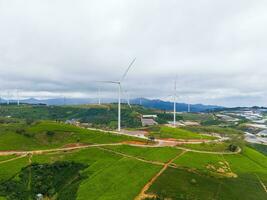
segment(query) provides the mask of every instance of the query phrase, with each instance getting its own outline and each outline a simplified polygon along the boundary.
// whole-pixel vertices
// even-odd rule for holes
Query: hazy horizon
[[[78,1],[60,0],[50,1],[32,0],[26,1],[16,0],[12,1],[0,0],[0,96],[14,98],[17,88],[21,98],[35,97],[40,98],[57,98],[63,96],[70,98],[97,98],[99,88],[103,98],[117,98],[117,86],[97,83],[93,81],[112,80],[119,80],[133,58],[137,58],[133,67],[130,71],[123,84],[123,88],[128,91],[130,98],[142,97],[172,101],[168,96],[173,93],[174,80],[177,74],[177,93],[179,102],[198,103],[231,107],[238,106],[267,106],[267,91],[265,87],[267,83],[267,61],[265,53],[267,49],[266,29],[267,17],[266,11],[267,1],[220,1],[204,0],[196,1],[156,0],[138,1],[130,0],[126,1],[118,0],[111,1],[105,0]]]

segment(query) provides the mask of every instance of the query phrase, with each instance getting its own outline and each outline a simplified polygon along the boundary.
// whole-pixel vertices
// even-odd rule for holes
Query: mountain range
[[[30,98],[26,99],[20,100],[20,103],[31,104],[36,104],[57,105],[69,105],[90,104],[94,104],[98,103],[98,99],[94,98],[59,98],[43,99]],[[138,98],[137,98],[129,100],[131,104],[141,105],[147,108],[159,109],[160,110],[172,111],[173,109],[173,102],[156,99]],[[190,104],[190,111],[193,112],[206,112],[212,110],[222,109],[224,107],[220,106],[213,105],[195,104]],[[187,112],[188,110],[188,104],[186,103],[177,103],[177,112]],[[101,99],[101,103],[116,103],[118,99],[114,99],[104,98],[105,99]],[[122,99],[122,103],[127,103],[127,99]],[[13,100],[10,100],[10,103],[14,103],[17,101]],[[6,101],[2,100],[2,104]]]

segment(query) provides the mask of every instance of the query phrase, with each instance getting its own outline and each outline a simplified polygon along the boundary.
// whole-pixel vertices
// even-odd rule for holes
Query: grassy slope
[[[221,155],[211,154],[203,154],[192,152],[188,152],[186,153],[178,159],[177,159],[173,162],[179,166],[181,166],[190,169],[195,169],[202,170],[206,172],[210,172],[209,171],[206,167],[208,164],[217,165],[218,162],[223,161],[224,161],[223,157]]]
[[[159,131],[152,132],[151,134],[158,138],[167,138],[184,139],[215,139],[215,137],[211,136],[203,135],[189,131],[184,129],[178,128],[165,127],[161,127]]]
[[[33,161],[41,163],[44,162],[53,162],[56,160],[72,160],[78,162],[84,163],[90,166],[86,169],[81,173],[89,177],[83,181],[79,187],[77,199],[88,199],[89,196],[91,200],[92,199],[117,199],[124,200],[133,199],[139,192],[143,186],[161,167],[142,162],[132,159],[126,158],[101,150],[97,148],[92,148],[88,149],[69,153],[33,156]]]
[[[45,149],[61,147],[69,143],[84,143],[88,144],[97,143],[115,143],[130,140],[141,140],[131,137],[125,136],[108,133],[80,128],[70,125],[48,121],[43,121],[36,124],[25,128],[26,132],[31,136],[26,136],[15,132],[15,126],[21,127],[19,124],[15,125],[1,125],[2,132],[0,132],[0,150],[24,150]],[[55,133],[53,136],[49,136],[45,133],[48,131],[52,131]],[[10,126],[13,128],[6,128]]]
[[[180,145],[186,148],[198,150],[204,151],[219,152],[224,152],[228,151],[228,148],[229,144],[224,142],[222,143],[209,143],[193,144],[186,144]]]
[[[6,161],[13,158],[18,157],[14,155],[10,155],[8,156],[0,156],[0,164],[2,161]]]
[[[267,160],[265,156],[249,148],[245,148],[242,154],[238,155],[226,155],[222,156],[205,154],[201,154],[190,152],[185,154],[174,162],[185,170],[168,169],[150,188],[150,192],[174,199],[221,199],[225,200],[232,199],[238,200],[245,199],[249,200],[252,199],[266,199],[266,194],[259,181],[258,176],[266,185],[267,168],[266,164]],[[218,178],[206,167],[209,163],[215,166],[221,165],[218,163],[226,160],[229,164],[232,171],[239,176],[236,178]],[[197,170],[197,173],[191,171],[192,169]],[[191,169],[189,171],[184,169]]]
[[[28,164],[28,159],[27,157],[23,157],[16,160],[0,164],[0,182],[5,180],[9,179],[21,170],[21,168],[27,166]]]
[[[249,200],[253,199],[262,200],[266,199],[266,194],[263,190],[258,182],[249,182],[245,180],[234,178],[230,179],[226,178],[217,179],[209,176],[205,176],[182,170],[176,169],[168,168],[156,181],[152,186],[149,191],[150,192],[158,194],[160,196],[167,198],[172,198],[173,200],[184,199],[212,200],[216,199],[225,200]]]
[[[251,144],[248,146],[250,146],[260,152],[265,155],[267,155],[267,145],[259,144]]]

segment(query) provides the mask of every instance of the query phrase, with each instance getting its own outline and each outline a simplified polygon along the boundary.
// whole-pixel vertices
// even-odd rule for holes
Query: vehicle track
[[[2,164],[12,161],[22,158],[27,156],[27,154],[23,154],[19,156],[17,156],[17,157],[6,160],[0,162],[0,164]]]
[[[153,198],[156,196],[152,194],[146,194],[146,193],[149,189],[151,186],[157,179],[169,166],[172,162],[187,152],[188,151],[182,151],[182,152],[166,163],[165,163],[163,167],[150,181],[143,187],[141,191],[135,199],[136,200],[141,200],[147,198]]]

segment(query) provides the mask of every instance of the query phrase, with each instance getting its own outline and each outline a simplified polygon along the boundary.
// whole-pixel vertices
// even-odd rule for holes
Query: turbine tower
[[[174,86],[174,97],[173,95],[174,101],[174,107],[173,116],[174,114],[173,119],[173,124],[175,128],[176,124],[176,104],[177,90],[177,86],[176,79],[175,77]]]
[[[17,88],[17,103],[18,107],[20,104],[19,91]]]
[[[6,104],[9,105],[10,103],[9,96],[10,98],[10,93],[11,92],[7,91],[7,95]]]
[[[100,92],[100,88],[98,88],[98,105],[101,105],[101,101]]]
[[[99,82],[112,84],[116,84],[118,87],[118,132],[122,131],[121,130],[121,101],[122,87],[122,83],[123,81],[126,77],[130,69],[134,63],[136,59],[135,57],[132,62],[131,62],[126,70],[120,80],[116,81],[97,81]]]
[[[188,102],[188,113],[189,113],[191,109],[190,106],[191,106]]]

